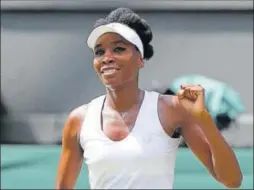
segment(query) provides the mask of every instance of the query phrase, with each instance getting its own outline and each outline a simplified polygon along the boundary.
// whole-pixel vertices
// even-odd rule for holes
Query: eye
[[[127,49],[126,48],[120,47],[116,47],[114,50],[114,52],[119,53],[123,52]]]
[[[94,52],[95,56],[101,56],[106,52],[102,49],[98,49]]]

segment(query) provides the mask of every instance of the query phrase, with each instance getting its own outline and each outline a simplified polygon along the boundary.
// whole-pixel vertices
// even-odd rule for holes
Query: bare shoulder
[[[182,122],[182,116],[180,112],[179,111],[177,104],[177,96],[171,95],[164,95],[160,94],[158,102],[158,111],[160,120],[162,125],[167,132],[171,135],[174,130],[180,126],[181,126]]]
[[[175,120],[178,124],[182,125],[187,124],[185,123],[191,119],[190,114],[181,104],[179,100],[178,96],[172,95],[162,95],[160,99],[161,103],[161,107],[164,106],[164,112],[166,112],[166,114],[171,116],[171,119],[173,116],[174,122]]]
[[[176,109],[178,104],[178,100],[177,96],[173,95],[166,95],[160,94],[159,97],[159,103],[164,106],[170,109]]]
[[[63,130],[63,138],[67,138],[71,137],[76,136],[79,134],[81,126],[85,118],[88,108],[88,104],[87,104],[80,106],[72,110],[69,114]]]
[[[73,120],[82,120],[84,119],[88,109],[88,104],[84,104],[84,105],[78,107],[72,110],[69,114],[68,119]]]

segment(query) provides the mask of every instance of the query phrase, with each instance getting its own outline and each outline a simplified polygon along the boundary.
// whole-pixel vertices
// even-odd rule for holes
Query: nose
[[[104,59],[103,57],[102,64],[110,64],[114,62],[113,58],[111,57],[105,57]]]
[[[101,61],[102,63],[103,64],[107,64],[114,63],[114,58],[111,52],[109,50],[107,51],[106,51]]]

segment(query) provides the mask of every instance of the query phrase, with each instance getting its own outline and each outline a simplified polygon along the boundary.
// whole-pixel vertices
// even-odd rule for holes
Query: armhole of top
[[[77,135],[77,143],[78,143],[79,148],[82,154],[84,153],[84,150],[81,144],[81,142],[80,139],[82,139],[80,138],[80,132],[78,133],[78,135]],[[80,131],[81,131],[81,128],[80,128]],[[81,126],[82,127],[82,126]]]
[[[181,136],[181,127],[177,127],[179,128],[176,128],[171,137],[174,138],[180,138]]]
[[[85,120],[83,116],[82,121],[80,127],[80,129],[77,135],[77,142],[79,147],[82,154],[84,153],[84,148],[82,147],[81,140],[81,135],[82,129],[84,125]],[[88,106],[87,104],[87,108],[88,110]]]
[[[181,135],[181,127],[180,126],[176,128],[171,136],[170,136],[167,134],[169,138],[175,139],[176,140],[180,139]],[[158,103],[159,103],[160,93],[158,93],[158,99],[157,108],[158,118],[160,122],[159,116]],[[162,130],[166,133],[164,129]]]
[[[77,136],[77,141],[79,145],[80,149],[82,152],[83,154],[84,150],[84,146],[83,148],[81,141],[82,130],[85,124],[85,117],[83,117],[83,121],[81,123],[79,134]],[[87,117],[89,113],[89,109],[90,109],[94,106],[92,106],[96,101],[97,103],[97,100],[103,99],[104,102],[105,96],[106,95],[102,95],[94,99],[87,104],[86,105],[87,112],[86,113],[86,117]]]

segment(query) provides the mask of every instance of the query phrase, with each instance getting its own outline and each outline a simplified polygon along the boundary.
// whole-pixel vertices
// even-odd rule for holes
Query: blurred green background
[[[1,189],[50,189],[54,188],[56,173],[61,146],[57,145],[1,145]],[[205,169],[187,148],[179,148],[176,165],[175,183],[174,188],[179,189],[226,189],[212,178]],[[239,160],[244,177],[241,189],[253,189],[253,148],[239,148],[234,150]],[[80,189],[89,188],[88,181],[87,169],[84,165],[77,184],[76,188]]]

